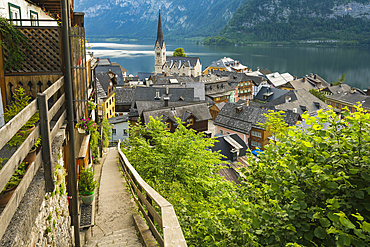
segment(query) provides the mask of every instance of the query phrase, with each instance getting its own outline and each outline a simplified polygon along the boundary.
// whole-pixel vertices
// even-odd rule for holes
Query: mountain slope
[[[332,42],[343,41],[351,41],[355,43],[365,44],[370,43],[370,0],[261,0],[247,0],[235,13],[230,21],[220,33],[221,36],[241,42],[258,41],[280,42],[281,41],[324,40]]]
[[[164,0],[160,1],[150,0],[109,0],[105,1],[95,0],[75,0],[75,11],[85,12],[85,27],[89,36],[132,38],[142,39],[143,38],[155,38],[157,26],[158,10],[160,5],[161,11],[163,30],[165,38],[178,38],[216,35],[227,23],[231,19],[233,14],[246,0],[176,0]]]

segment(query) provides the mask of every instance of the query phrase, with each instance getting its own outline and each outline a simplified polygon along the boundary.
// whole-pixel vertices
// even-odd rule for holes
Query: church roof
[[[157,38],[155,45],[156,45],[158,41],[161,47],[162,49],[163,47],[164,42],[163,33],[161,20],[161,16],[160,9],[159,10],[159,16],[158,23]]]
[[[185,67],[189,67],[191,69],[192,69],[196,66],[198,59],[200,62],[199,57],[180,57],[166,56],[166,62],[169,68],[173,68],[172,67],[175,63],[178,67],[179,69],[183,64]]]

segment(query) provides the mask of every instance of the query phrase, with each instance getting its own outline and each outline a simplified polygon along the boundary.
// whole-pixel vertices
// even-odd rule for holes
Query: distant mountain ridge
[[[237,42],[251,42],[256,41],[279,42],[284,41],[295,42],[306,41],[310,42],[314,41],[339,42],[353,42],[353,44],[370,44],[370,0],[263,0],[247,0],[234,14],[232,18],[224,28],[220,31],[219,35]]]
[[[158,12],[159,7],[161,7],[163,29],[165,40],[170,38],[201,37],[216,35],[227,23],[232,17],[234,13],[246,0],[164,0],[160,1],[148,0],[109,0],[105,1],[95,0],[75,0],[75,11],[85,12],[85,24],[87,36],[104,37],[134,38],[136,39],[151,38],[155,39],[157,26]]]

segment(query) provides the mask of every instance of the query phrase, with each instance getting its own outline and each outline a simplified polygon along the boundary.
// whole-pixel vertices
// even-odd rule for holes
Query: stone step
[[[99,247],[112,246],[121,246],[138,247],[142,247],[142,246],[135,230],[131,228],[127,228],[129,229],[124,229],[112,232],[111,234],[107,235],[101,239],[97,246]]]

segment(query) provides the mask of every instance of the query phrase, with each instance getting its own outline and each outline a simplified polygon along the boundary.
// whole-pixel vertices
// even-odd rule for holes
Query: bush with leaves
[[[112,133],[112,125],[110,124],[109,123],[105,115],[103,116],[102,125],[103,131],[102,135],[103,145],[105,148],[109,146],[109,138],[111,137]]]
[[[370,115],[362,107],[357,107],[356,113],[342,112],[345,118],[341,119],[331,110],[325,112],[319,109],[317,117],[309,117],[306,113],[302,117],[309,126],[306,130],[301,125],[289,128],[284,135],[279,136],[279,140],[276,144],[266,146],[264,153],[259,156],[259,161],[250,157],[248,169],[243,169],[244,179],[238,193],[245,202],[243,212],[249,213],[248,217],[239,217],[238,221],[234,221],[234,225],[251,223],[249,232],[257,237],[260,245],[283,246],[294,243],[304,246],[370,246],[370,164],[369,160],[370,150]],[[330,127],[324,128],[328,123]]]

